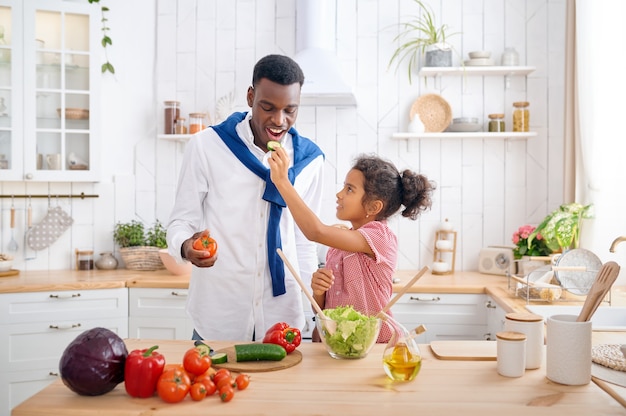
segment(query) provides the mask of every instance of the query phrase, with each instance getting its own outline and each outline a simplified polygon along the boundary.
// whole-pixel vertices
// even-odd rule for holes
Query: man
[[[261,340],[267,329],[277,322],[286,322],[291,326],[303,328],[304,320],[301,290],[276,253],[279,247],[307,282],[318,266],[316,245],[303,236],[270,179],[268,160],[269,155],[268,142],[277,141],[287,150],[293,163],[290,176],[299,194],[315,212],[319,212],[322,189],[323,154],[317,145],[297,133],[293,126],[296,121],[304,75],[296,62],[286,56],[268,55],[257,62],[254,68],[252,82],[247,92],[247,101],[252,111],[245,113],[235,113],[222,123],[196,134],[187,144],[180,175],[176,198],[167,233],[169,252],[180,261],[186,259],[195,265],[191,273],[187,310],[194,323],[193,339],[234,340]],[[217,255],[207,258],[205,252],[192,248],[193,241],[206,229],[218,244]]]

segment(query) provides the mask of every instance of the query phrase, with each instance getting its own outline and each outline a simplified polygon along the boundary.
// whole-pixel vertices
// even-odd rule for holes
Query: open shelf
[[[537,132],[500,132],[496,133],[492,132],[460,132],[422,133],[400,132],[392,134],[392,139],[398,140],[419,139],[459,138],[487,138],[510,139],[522,139],[520,140],[531,138],[537,136]]]
[[[462,67],[422,67],[419,72],[419,76],[440,76],[461,75],[465,74],[470,75],[475,75],[512,76],[514,75],[525,76],[533,72],[536,68],[532,66],[464,66]]]

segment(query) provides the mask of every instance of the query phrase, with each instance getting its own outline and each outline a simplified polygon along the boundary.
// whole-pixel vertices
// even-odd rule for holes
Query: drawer
[[[399,322],[414,322],[426,324],[453,324],[486,325],[487,321],[487,309],[485,306],[485,295],[477,294],[448,294],[426,293],[410,293],[402,296],[392,308],[393,315]]]
[[[87,290],[13,293],[0,295],[0,324],[7,324],[50,321],[70,321],[78,317],[82,319],[96,319],[104,316],[108,318],[120,317],[128,317],[128,289],[123,288],[115,289]]]
[[[87,330],[96,327],[103,327],[111,330],[116,333],[122,338],[128,338],[128,317],[114,318],[86,319],[78,314],[74,319],[66,321],[49,318],[44,322],[24,323],[5,325],[0,326],[0,360],[3,366],[3,370],[12,371],[45,368],[58,368],[59,359],[66,348],[78,335]]]
[[[177,318],[188,318],[186,311],[186,305],[188,290],[184,289],[148,288],[131,288],[129,291],[129,316],[134,317],[154,317]]]

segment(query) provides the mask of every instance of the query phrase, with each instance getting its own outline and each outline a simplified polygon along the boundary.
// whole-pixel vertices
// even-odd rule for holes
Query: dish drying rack
[[[549,303],[556,302],[584,302],[586,295],[579,295],[571,292],[579,292],[589,288],[571,287],[566,287],[556,283],[545,285],[529,280],[531,273],[529,272],[524,275],[513,274],[509,271],[506,272],[508,286],[508,290],[516,296],[526,300],[526,304],[530,304],[530,302],[545,302]],[[610,290],[602,302],[611,305],[611,291]],[[587,271],[585,266],[570,268],[560,268],[568,270]],[[544,265],[546,266],[551,264],[549,256]],[[557,271],[560,267],[552,265],[552,269]]]

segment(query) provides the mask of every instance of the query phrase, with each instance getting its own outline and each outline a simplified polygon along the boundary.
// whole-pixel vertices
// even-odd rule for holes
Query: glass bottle
[[[385,372],[390,379],[396,381],[411,381],[416,377],[421,368],[421,355],[418,347],[412,335],[408,332],[404,326],[386,314],[383,319],[392,329],[392,336],[385,349],[383,355],[383,365]]]
[[[524,101],[522,102],[513,102],[513,127],[512,132],[529,132],[529,102]]]

